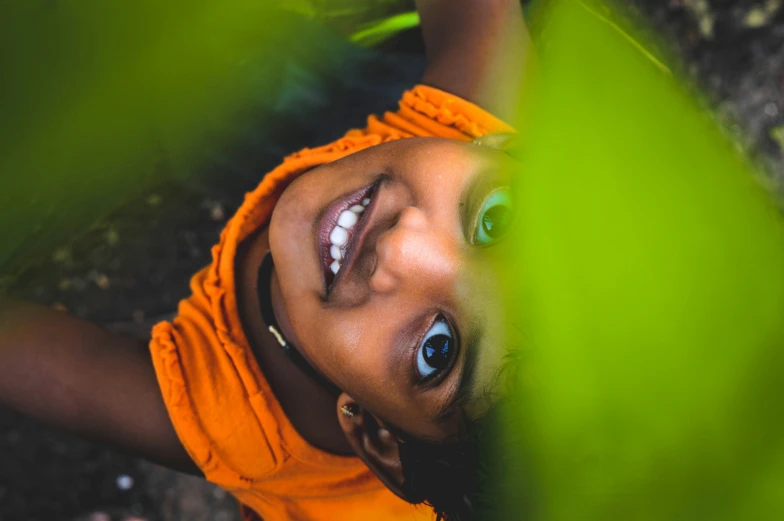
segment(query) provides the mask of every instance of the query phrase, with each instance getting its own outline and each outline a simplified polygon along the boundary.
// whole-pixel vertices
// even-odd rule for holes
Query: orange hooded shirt
[[[249,520],[255,511],[264,521],[326,521],[423,520],[435,517],[430,507],[409,505],[389,491],[358,458],[332,455],[309,445],[295,430],[273,394],[255,358],[241,324],[235,290],[235,257],[238,247],[249,235],[268,224],[274,206],[288,183],[307,170],[380,143],[416,136],[435,136],[467,141],[488,133],[513,132],[512,128],[473,104],[435,88],[418,86],[404,93],[398,111],[368,118],[367,128],[351,130],[342,138],[328,145],[296,152],[266,176],[255,190],[247,194],[242,206],[227,224],[212,252],[213,262],[191,279],[192,295],[180,302],[176,318],[154,326],[150,349],[164,401],[180,441],[208,480],[222,486],[239,500]]]

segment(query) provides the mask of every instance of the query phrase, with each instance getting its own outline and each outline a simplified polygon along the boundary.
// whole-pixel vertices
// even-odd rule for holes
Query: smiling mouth
[[[371,185],[342,197],[338,199],[330,205],[322,218],[318,228],[319,250],[322,267],[323,278],[326,295],[332,290],[343,277],[344,273],[348,271],[359,249],[363,232],[373,208],[379,182],[377,181]]]

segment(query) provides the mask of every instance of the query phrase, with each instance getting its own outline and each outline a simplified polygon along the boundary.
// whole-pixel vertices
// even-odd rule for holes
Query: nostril
[[[387,293],[392,291],[399,286],[399,274],[397,264],[400,260],[400,252],[394,243],[394,237],[390,243],[389,231],[385,236],[380,237],[373,255],[369,260],[372,264],[371,276],[369,278],[369,284],[371,289],[378,293]]]
[[[377,293],[388,293],[394,290],[397,286],[397,279],[392,274],[392,273],[386,270],[379,270],[372,275],[370,279],[370,288]]]

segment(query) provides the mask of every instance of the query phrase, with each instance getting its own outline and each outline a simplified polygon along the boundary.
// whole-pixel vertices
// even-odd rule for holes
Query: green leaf
[[[625,36],[573,1],[550,2],[545,47],[539,47],[542,77],[535,94],[527,102],[525,161],[519,172],[517,256],[505,287],[508,315],[523,334],[510,330],[511,345],[521,345],[525,366],[509,420],[509,436],[519,440],[513,455],[504,454],[507,467],[520,469],[505,519],[518,519],[521,511],[532,521],[692,520],[784,519],[784,419],[779,398],[784,390],[784,226],[770,195],[755,181],[754,170],[679,83]]]
[[[418,11],[398,14],[385,19],[366,24],[361,28],[349,37],[350,41],[363,46],[370,47],[377,45],[401,32],[418,26],[420,22]]]

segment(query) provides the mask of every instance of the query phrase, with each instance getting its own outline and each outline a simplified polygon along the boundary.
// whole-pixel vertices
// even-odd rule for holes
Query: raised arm
[[[0,404],[92,440],[99,441],[182,471],[198,472],[177,437],[165,408],[148,351],[143,342],[111,333],[78,318],[39,306],[0,300]]]
[[[520,0],[417,0],[425,43],[428,63],[422,82],[452,93],[476,104],[503,119],[512,120],[523,77],[531,68],[531,64],[534,59],[531,41],[524,21]]]

